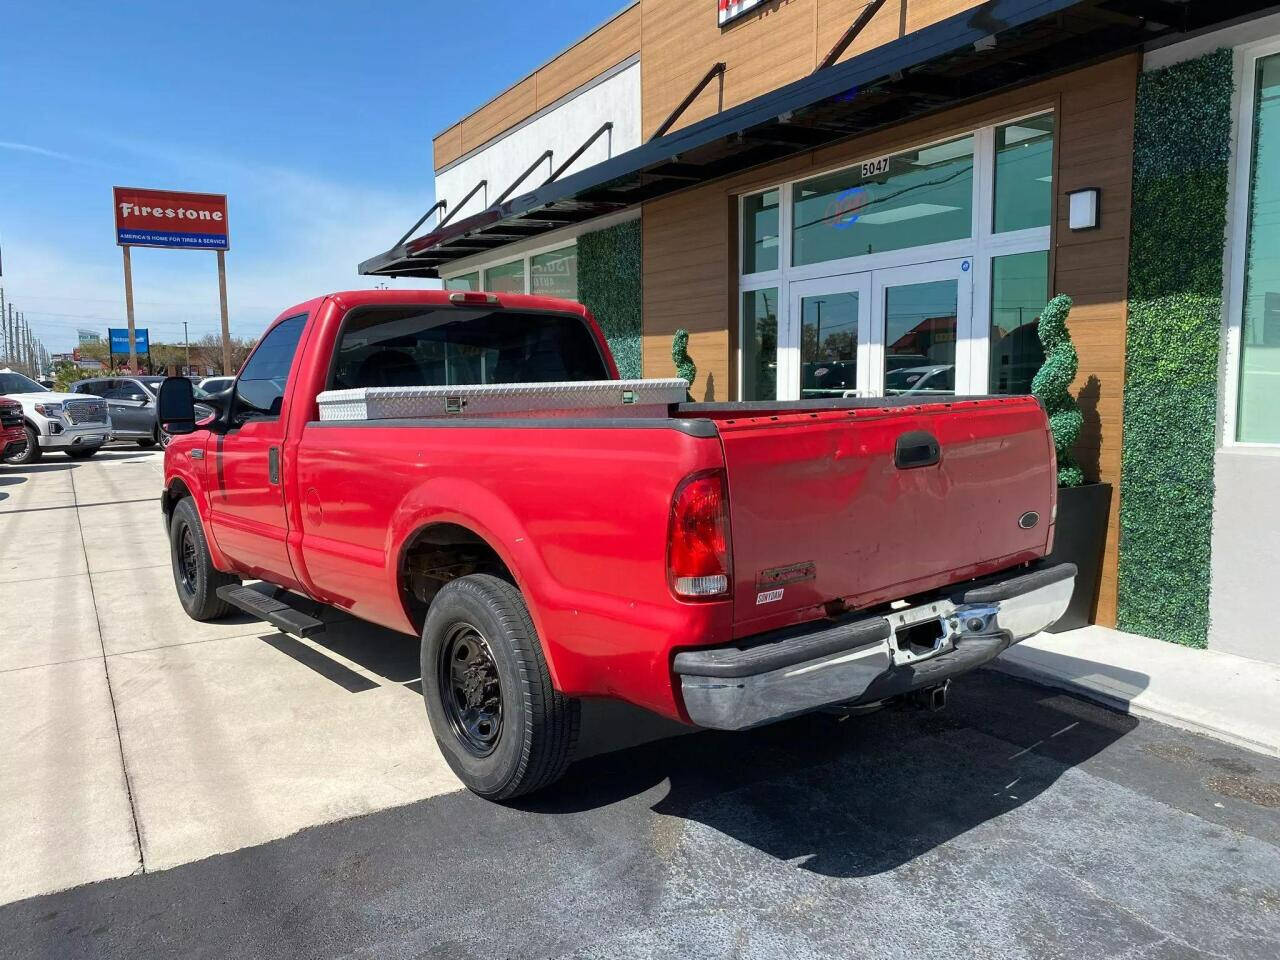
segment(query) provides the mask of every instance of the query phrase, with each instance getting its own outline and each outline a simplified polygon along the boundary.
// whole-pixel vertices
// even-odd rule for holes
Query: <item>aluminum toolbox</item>
[[[598,381],[407,387],[377,387],[327,391],[317,397],[321,421],[355,421],[416,418],[519,416],[523,417],[586,416],[613,417],[668,417],[670,405],[685,402],[688,386],[683,379],[650,379],[644,380]]]

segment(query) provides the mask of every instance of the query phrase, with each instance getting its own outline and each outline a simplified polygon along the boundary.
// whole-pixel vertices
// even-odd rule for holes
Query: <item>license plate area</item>
[[[934,656],[951,649],[953,632],[949,622],[954,613],[954,605],[945,601],[908,609],[894,611],[887,618],[893,630],[892,648],[894,663],[901,664],[915,662]]]

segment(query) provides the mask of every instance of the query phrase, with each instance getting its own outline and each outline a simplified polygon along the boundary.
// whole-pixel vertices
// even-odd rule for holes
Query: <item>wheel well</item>
[[[180,479],[175,478],[162,493],[161,502],[167,528],[173,512],[177,505],[182,499],[192,495],[185,483]]]
[[[515,583],[514,577],[495,549],[483,537],[460,525],[441,522],[422,528],[411,537],[402,553],[399,571],[400,597],[410,620],[419,631],[425,621],[428,608],[436,594],[448,581],[475,573],[489,573]]]

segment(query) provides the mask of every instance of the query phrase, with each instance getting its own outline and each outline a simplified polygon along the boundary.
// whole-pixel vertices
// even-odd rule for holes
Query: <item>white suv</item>
[[[0,393],[21,404],[27,440],[26,447],[4,459],[5,464],[26,464],[35,462],[47,451],[60,450],[73,459],[86,459],[94,455],[111,436],[111,424],[106,403],[100,398],[51,391],[26,376],[4,369],[0,374]]]

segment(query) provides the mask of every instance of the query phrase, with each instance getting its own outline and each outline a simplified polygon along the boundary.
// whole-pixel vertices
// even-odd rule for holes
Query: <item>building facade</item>
[[[436,194],[445,206],[419,234],[361,266],[367,273],[440,277],[450,288],[543,293],[583,300],[601,321],[625,375],[671,376],[673,335],[687,329],[698,400],[786,400],[910,394],[924,396],[1026,392],[1044,357],[1035,331],[1040,310],[1055,293],[1073,297],[1069,326],[1080,360],[1074,388],[1086,422],[1076,452],[1087,480],[1113,488],[1093,619],[1104,625],[1277,661],[1280,645],[1259,628],[1270,570],[1279,554],[1280,437],[1280,105],[1280,21],[1250,4],[931,0],[638,0],[547,64],[435,137]]]

